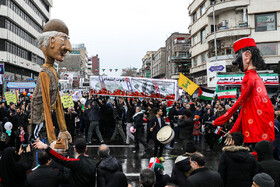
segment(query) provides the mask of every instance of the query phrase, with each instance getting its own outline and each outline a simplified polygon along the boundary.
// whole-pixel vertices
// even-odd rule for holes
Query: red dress
[[[241,87],[241,95],[237,101],[231,109],[223,115],[216,119],[213,124],[215,126],[220,126],[227,122],[230,118],[237,110],[241,106],[241,110],[237,119],[230,133],[235,132],[242,132],[244,136],[244,143],[255,143],[264,140],[272,141],[275,139],[274,124],[274,111],[273,106],[267,94],[266,88],[262,80],[259,76],[255,70],[247,70],[243,79]]]

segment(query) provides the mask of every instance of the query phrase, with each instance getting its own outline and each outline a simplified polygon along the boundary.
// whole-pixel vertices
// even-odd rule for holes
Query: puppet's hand
[[[70,142],[68,143],[72,143],[72,138],[71,134],[67,131],[60,131],[59,135],[57,136],[61,138],[67,143]]]
[[[228,146],[232,144],[232,136],[229,132],[225,134],[226,139],[224,143],[225,143],[226,146]]]

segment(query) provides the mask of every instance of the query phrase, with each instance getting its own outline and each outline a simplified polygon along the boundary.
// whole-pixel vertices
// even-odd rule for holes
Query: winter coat
[[[198,136],[202,133],[200,133],[201,131],[200,130],[201,126],[200,121],[195,121],[194,124],[193,135]]]
[[[180,187],[184,187],[186,186],[186,182],[187,178],[186,174],[191,168],[190,162],[190,158],[188,157],[186,157],[186,158],[178,162],[175,161],[175,164],[172,170],[171,177],[171,182],[179,186]]]
[[[205,167],[201,168],[200,168],[193,171],[190,177],[189,176],[187,180],[186,184],[187,183],[186,187],[223,187],[223,182],[219,173],[215,171],[212,171]]]
[[[97,165],[97,187],[104,187],[109,183],[110,179],[112,179],[114,173],[120,171],[122,172],[122,167],[118,160],[114,157],[109,156],[107,157],[102,159]]]
[[[143,127],[143,118],[144,114],[141,112],[139,112],[133,115],[134,125],[135,128],[139,128]]]
[[[268,174],[272,177],[275,182],[275,187],[279,187],[280,185],[280,161],[273,159],[273,147],[270,141],[263,141],[256,144],[255,149],[257,153],[258,163],[259,172],[264,172]]]
[[[81,187],[85,186],[90,187],[94,187],[95,185],[96,166],[95,166],[94,162],[85,155],[80,155],[77,159],[64,157],[49,147],[46,150],[52,159],[56,162],[70,169],[71,171],[70,180],[69,182],[71,187]]]
[[[193,140],[193,136],[192,132],[193,134],[194,123],[192,118],[190,117],[191,118],[187,118],[181,119],[179,120],[178,125],[180,128],[179,138],[181,139],[188,140]]]
[[[21,161],[21,156],[15,153],[15,149],[10,147],[7,147],[3,152],[0,162],[0,172],[1,184],[5,187],[21,187],[23,186],[26,179],[26,172],[31,169],[33,160],[33,156],[31,152],[27,153],[26,154],[26,161]]]
[[[163,118],[161,116],[160,118],[161,122],[161,126],[160,126],[157,116],[155,116],[150,120],[148,129],[150,132],[150,128],[153,128],[152,135],[155,140],[157,135],[157,134],[160,129],[165,126],[165,122]]]
[[[220,174],[223,180],[224,184],[225,187],[251,187],[252,183],[252,179],[257,172],[257,163],[254,157],[254,156],[249,153],[249,148],[247,148],[240,146],[227,146],[222,149],[224,152],[221,157],[219,166],[218,171]]]
[[[28,175],[26,180],[25,185],[27,187],[59,187],[59,185],[60,183],[65,181],[66,179],[63,175],[63,174],[59,172],[59,170],[51,168],[50,166],[46,165],[41,165],[43,166],[39,166],[38,168]]]
[[[132,98],[131,98],[129,103],[128,99],[125,98],[126,106],[127,106],[127,110],[126,115],[125,122],[129,123],[133,123],[133,115],[135,114],[135,110],[134,106],[132,102]]]
[[[95,106],[91,106],[91,109],[89,110],[88,117],[89,121],[99,121],[100,119],[100,109],[96,104]]]

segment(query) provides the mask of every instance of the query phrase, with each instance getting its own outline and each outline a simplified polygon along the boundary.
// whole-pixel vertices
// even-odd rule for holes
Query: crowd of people
[[[66,151],[69,143],[59,140],[54,145],[50,146],[46,143],[47,139],[46,130],[43,125],[38,129],[32,129],[30,122],[30,97],[19,95],[17,103],[7,103],[4,96],[0,98],[0,152],[1,156],[0,165],[0,186],[60,186],[96,186],[100,187],[111,186],[129,186],[127,179],[118,160],[110,155],[110,149],[106,144],[118,143],[135,145],[132,152],[136,154],[140,151],[140,142],[144,147],[144,151],[152,154],[159,161],[152,167],[141,171],[138,182],[144,187],[153,186],[157,187],[172,186],[252,186],[279,186],[280,176],[280,131],[279,116],[280,104],[275,98],[271,98],[275,111],[275,142],[264,141],[257,143],[254,148],[255,154],[251,154],[251,150],[243,145],[244,136],[240,133],[232,133],[232,144],[223,148],[223,153],[220,159],[218,171],[212,171],[205,166],[207,159],[197,150],[197,146],[204,138],[208,146],[206,151],[212,152],[215,145],[223,140],[223,135],[231,130],[238,116],[238,112],[226,123],[220,128],[213,127],[212,123],[215,119],[224,114],[233,106],[236,100],[232,99],[219,100],[215,98],[211,101],[195,99],[185,95],[176,101],[164,101],[160,99],[148,98],[129,98],[101,96],[83,92],[84,104],[80,101],[74,102],[74,107],[65,108],[64,113],[66,124],[75,145],[76,158],[69,158],[69,152]],[[174,142],[182,142],[181,156],[177,156],[171,175],[164,174],[164,168],[161,162],[164,162],[163,149],[175,149]],[[167,145],[162,144],[157,138],[157,133],[165,126],[169,126],[176,132],[173,140]],[[100,158],[100,162],[96,164],[86,155],[87,146],[91,144],[101,144],[97,153]],[[52,110],[52,118],[56,135],[59,131],[55,112]],[[11,135],[6,132],[5,125],[8,121],[12,124]],[[33,139],[35,133],[39,135],[40,139]],[[34,148],[43,150],[35,152]]]

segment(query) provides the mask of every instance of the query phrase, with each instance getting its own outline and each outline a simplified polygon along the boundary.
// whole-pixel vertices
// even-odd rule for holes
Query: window
[[[206,32],[205,28],[201,30],[201,44],[205,43],[206,41]]]
[[[277,55],[277,51],[278,51],[277,47],[277,43],[261,43],[257,44],[257,46],[259,49],[262,55],[266,56],[267,55]]]
[[[195,45],[198,41],[198,37],[196,33],[193,37],[193,45]]]
[[[277,30],[276,19],[276,13],[267,13],[265,14],[256,14],[255,17],[255,31],[257,32],[268,31]]]
[[[200,8],[200,16],[202,16],[206,11],[205,4],[203,4]]]
[[[206,62],[206,53],[202,53],[201,56],[201,64],[205,64]]]
[[[194,12],[193,17],[193,24],[197,19],[197,14],[198,13]]]
[[[177,53],[178,57],[186,57],[187,56],[187,52],[179,52]]]
[[[196,67],[197,65],[197,56],[193,58],[193,67]]]

